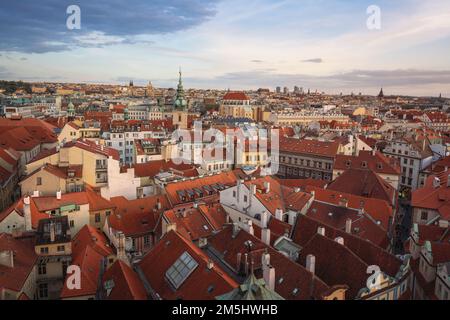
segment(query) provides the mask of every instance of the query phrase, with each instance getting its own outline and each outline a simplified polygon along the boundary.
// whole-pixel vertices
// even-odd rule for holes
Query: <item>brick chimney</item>
[[[261,241],[267,245],[269,245],[270,247],[271,235],[271,230],[267,228],[265,228],[261,230]]]
[[[263,229],[268,227],[269,217],[269,213],[265,211],[263,211],[261,215],[261,228],[263,228]]]

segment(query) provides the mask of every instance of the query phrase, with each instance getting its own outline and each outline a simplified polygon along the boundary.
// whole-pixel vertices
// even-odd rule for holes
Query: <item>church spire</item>
[[[180,67],[179,74],[179,80],[177,89],[176,98],[174,102],[174,105],[175,109],[181,109],[181,110],[185,109],[187,105],[187,101],[185,99],[185,94],[182,81],[182,74],[181,69]]]

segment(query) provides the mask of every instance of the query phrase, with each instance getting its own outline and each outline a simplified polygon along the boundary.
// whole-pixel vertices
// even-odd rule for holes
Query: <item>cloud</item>
[[[314,59],[309,59],[303,60],[300,62],[307,63],[323,63],[323,59],[321,58],[312,58]]]
[[[371,89],[383,87],[386,88],[408,88],[413,95],[413,87],[428,86],[432,85],[438,87],[438,85],[450,86],[450,70],[439,71],[431,70],[401,69],[399,70],[357,70],[321,76],[302,74],[291,74],[279,73],[266,70],[249,71],[241,72],[232,72],[211,78],[185,78],[186,85],[202,87],[202,86],[218,88],[229,86],[236,88],[250,88],[284,86],[292,86],[297,85],[307,88],[312,88],[320,90],[350,90]]]
[[[265,61],[256,59],[255,60],[251,60],[250,62],[255,63],[262,63]]]
[[[70,30],[66,29],[67,8],[74,1],[62,0],[42,0],[38,1],[25,0],[21,1],[4,1],[0,15],[0,50],[30,53],[42,53],[69,50],[78,47],[95,47],[118,44],[126,44],[140,42],[139,35],[151,35],[171,33],[191,28],[206,21],[215,15],[216,4],[218,0],[131,0],[127,1],[117,0],[79,0],[75,2],[81,8],[81,30]]]

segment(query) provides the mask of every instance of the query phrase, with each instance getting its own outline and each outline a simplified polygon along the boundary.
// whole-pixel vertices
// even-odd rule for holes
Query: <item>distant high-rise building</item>
[[[285,95],[286,94],[289,94],[289,88],[288,87],[284,87],[283,91]]]
[[[276,93],[279,94],[281,93],[281,88],[282,87],[278,86],[276,88]]]

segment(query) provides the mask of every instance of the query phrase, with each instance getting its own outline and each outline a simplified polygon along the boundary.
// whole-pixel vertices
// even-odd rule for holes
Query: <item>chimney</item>
[[[214,263],[210,258],[207,263],[207,268],[208,270],[212,270],[214,266]]]
[[[166,233],[169,233],[171,231],[175,231],[175,232],[177,231],[177,227],[176,223],[169,223],[168,225],[167,223],[166,229]]]
[[[265,211],[263,211],[261,215],[261,228],[263,228],[263,229],[268,227],[269,217],[269,213]]]
[[[340,198],[339,202],[339,206],[344,207],[348,207],[348,200],[345,198]]]
[[[239,232],[240,230],[240,228],[238,224],[237,223],[233,223],[232,237],[235,238]]]
[[[0,251],[0,265],[5,266],[10,268],[14,268],[14,251],[10,250],[6,250],[4,251]]]
[[[36,191],[33,191],[33,193],[32,197],[39,197],[40,196],[40,192],[38,190],[34,190]]]
[[[433,182],[433,187],[435,188],[439,188],[440,186],[441,181],[440,180],[438,177],[434,177]]]
[[[352,220],[349,218],[347,218],[345,224],[345,232],[351,234],[352,228]]]
[[[282,221],[283,219],[283,210],[278,208],[277,208],[275,212],[275,218],[278,220]]]
[[[319,234],[323,236],[325,236],[325,228],[323,227],[318,227],[317,232]]]
[[[248,220],[247,223],[247,232],[251,234],[252,235],[254,235],[254,231],[253,224],[252,220]]]
[[[54,222],[52,221],[51,220],[49,225],[50,237],[50,241],[51,243],[55,242],[56,234],[56,226]]]
[[[118,244],[117,245],[117,259],[119,259],[128,264],[129,263],[128,258],[126,254],[126,240],[125,236],[123,232],[119,232],[117,235]]]
[[[444,228],[448,228],[449,226],[449,221],[441,219],[440,221],[439,219],[439,227]]]
[[[261,241],[267,245],[270,246],[271,232],[271,230],[267,228],[265,228],[261,230]]]
[[[250,184],[250,196],[256,194],[256,185],[252,184]]]
[[[30,198],[31,197],[28,196],[24,197],[23,202],[24,219],[25,231],[32,231],[32,222],[31,215]]]
[[[236,269],[237,273],[241,272],[240,271],[241,265],[242,254],[241,253],[237,253]]]
[[[269,193],[270,191],[270,182],[266,181],[265,180],[264,185],[265,193]]]
[[[157,209],[160,210],[161,210],[162,207],[161,202],[159,198],[157,198],[157,202],[156,206],[157,204]]]
[[[308,254],[306,258],[306,269],[312,273],[313,274],[315,274],[315,256],[311,254]]]
[[[265,265],[267,266],[263,266],[263,277],[267,287],[271,290],[274,291],[275,289],[275,268],[269,265]]]
[[[298,187],[296,187],[295,189],[294,187],[294,192],[297,193],[298,193],[302,190]]]
[[[199,241],[199,245],[198,243],[199,248],[203,248],[207,246],[208,245],[208,241],[207,238],[200,238]]]
[[[62,192],[61,191],[57,191],[56,194],[56,196],[57,200],[61,200],[61,196]]]
[[[344,238],[342,237],[338,237],[334,239],[336,240],[335,241],[341,245],[344,245]]]

